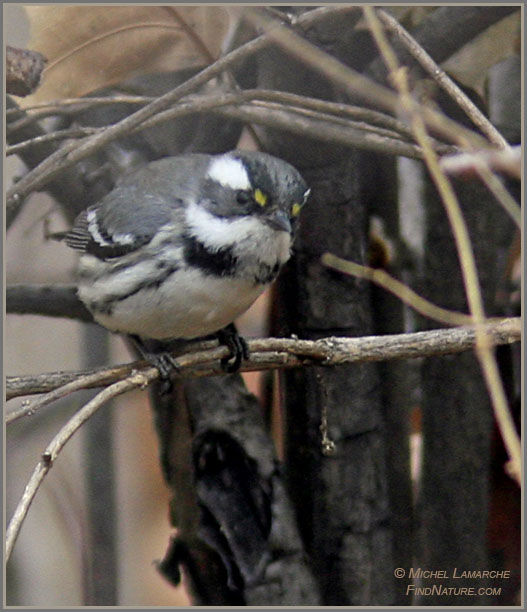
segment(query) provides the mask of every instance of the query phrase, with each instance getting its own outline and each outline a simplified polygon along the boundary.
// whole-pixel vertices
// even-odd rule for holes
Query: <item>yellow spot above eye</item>
[[[296,203],[294,203],[292,207],[291,213],[293,217],[294,217],[298,216],[302,208],[300,204]]]
[[[266,204],[268,199],[266,194],[262,192],[258,187],[254,192],[254,198],[257,203],[261,206],[264,207]]]

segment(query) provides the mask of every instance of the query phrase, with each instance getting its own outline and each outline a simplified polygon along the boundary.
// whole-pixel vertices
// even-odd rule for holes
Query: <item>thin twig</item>
[[[273,29],[244,44],[221,58],[185,82],[100,133],[88,137],[77,143],[69,143],[53,154],[19,180],[8,192],[6,197],[7,207],[14,206],[18,200],[35,190],[40,189],[59,173],[93,153],[111,141],[123,135],[192,92],[233,65],[260,50],[269,43],[275,40],[286,48],[318,68],[329,78],[335,80],[348,90],[358,93],[393,111],[397,109],[397,97],[388,88],[380,86],[346,66],[299,36],[285,24],[278,23],[274,20],[265,20],[264,25]],[[437,131],[456,143],[461,135],[476,146],[485,147],[485,141],[477,134],[466,129],[437,112],[427,109],[424,117]],[[309,11],[295,21],[295,27],[309,27],[324,16],[342,11],[356,10],[356,7],[342,6],[333,6]],[[253,12],[247,10],[244,17]]]
[[[281,366],[304,365],[314,362],[318,365],[334,365],[360,361],[375,361],[391,358],[409,358],[457,352],[472,348],[477,341],[479,333],[473,328],[459,328],[380,337],[360,338],[330,338],[314,341],[291,339],[268,339],[251,341],[249,345],[251,352],[251,361],[261,365],[271,358],[273,368],[279,362]],[[7,529],[6,538],[6,560],[10,556],[24,520],[35,495],[56,458],[73,434],[108,400],[129,390],[139,387],[143,388],[158,377],[157,369],[150,366],[141,371],[135,371],[126,378],[113,384],[102,391],[69,419],[46,448],[27,485]],[[503,319],[497,323],[487,323],[482,332],[487,334],[491,343],[509,343],[519,340],[521,332],[521,319]],[[194,363],[203,362],[206,351],[178,357],[181,362]],[[208,352],[221,358],[228,352],[225,346]],[[261,353],[264,349],[271,350],[267,355]]]
[[[309,365],[339,365],[349,363],[413,358],[460,352],[473,348],[475,334],[473,326],[440,329],[422,332],[354,338],[340,337],[330,337],[317,340],[304,340],[289,338],[271,338],[248,340],[250,354],[249,359],[243,362],[241,370],[246,371],[299,367]],[[96,388],[121,379],[134,371],[143,372],[146,367],[152,369],[146,361],[140,361],[129,364],[80,372],[45,373],[34,376],[6,376],[6,393],[8,399],[21,396],[49,392],[81,379],[77,388]],[[191,352],[174,356],[178,369],[178,376],[185,378],[222,375],[223,371],[218,361],[229,355],[229,350],[213,341],[192,343]],[[519,341],[521,334],[521,318],[498,319],[486,323],[483,328],[491,344],[505,344]],[[34,413],[35,405],[30,411],[26,406],[7,415],[10,421]],[[10,419],[10,414],[17,415]]]
[[[112,383],[126,376],[130,376],[134,371],[133,365],[126,365],[124,366],[108,369],[102,371],[99,369],[91,374],[83,375],[49,392],[42,395],[35,401],[24,401],[18,409],[8,412],[5,421],[7,425],[23,417],[32,415],[45,406],[76,391],[83,389],[96,388]]]
[[[91,416],[110,399],[129,390],[146,386],[158,373],[150,370],[150,376],[147,372],[135,373],[126,379],[120,381],[103,390],[71,417],[68,421],[60,430],[43,452],[42,456],[25,488],[24,492],[15,510],[6,532],[6,562],[9,558],[29,508],[39,488],[58,455],[68,441]]]
[[[157,98],[150,96],[139,96],[119,94],[110,96],[75,98],[67,98],[60,100],[53,100],[43,102],[24,108],[25,116],[19,117],[21,111],[17,108],[10,108],[6,110],[6,131],[7,135],[12,134],[25,127],[42,119],[49,117],[73,115],[102,106],[123,105],[121,104],[139,105],[143,106]],[[12,115],[15,119],[10,119]]]
[[[305,108],[339,116],[347,116],[356,120],[395,131],[413,140],[413,135],[410,128],[403,122],[389,115],[368,108],[342,103],[333,102],[286,92],[262,89],[248,89],[239,92],[239,100],[280,102],[291,107]],[[120,94],[106,97],[72,98],[41,103],[24,109],[28,113],[35,110],[43,114],[31,113],[19,120],[24,123],[19,125],[17,121],[7,124],[7,131],[14,131],[32,121],[50,116],[75,114],[95,107],[119,104],[140,104],[145,105],[156,98],[145,96],[128,96]],[[210,95],[190,96],[181,102],[195,100],[197,104],[199,98],[206,100],[210,99]],[[6,117],[19,114],[19,109],[6,109]]]
[[[326,114],[310,108],[294,108],[287,104],[254,100],[249,104],[241,104],[245,100],[250,101],[256,96],[260,97],[258,90],[249,90],[245,92],[202,96],[194,96],[167,110],[159,113],[134,128],[130,132],[142,131],[160,123],[196,112],[214,112],[245,121],[287,130],[307,136],[359,148],[370,149],[388,154],[400,155],[420,159],[419,147],[412,143],[408,143],[408,130],[399,129],[396,133],[387,128],[351,120],[335,114]],[[48,137],[42,136],[11,146],[7,150],[7,154],[18,152],[29,146],[57,138],[75,136],[74,132],[63,131],[51,133]],[[453,153],[457,151],[454,147],[435,142],[438,151],[444,154]],[[108,128],[80,128],[79,135],[84,136],[83,131],[97,133]],[[332,112],[336,109],[329,103],[325,104],[321,101],[318,107],[327,106]],[[346,105],[337,105],[341,111]],[[394,121],[400,129],[402,124]],[[264,94],[265,99],[273,96]]]
[[[393,277],[384,270],[361,265],[338,257],[330,253],[325,253],[321,259],[323,265],[347,274],[370,280],[393,294],[406,304],[421,314],[436,321],[449,325],[469,325],[473,323],[472,317],[466,314],[442,308],[422,297],[406,285]]]
[[[408,126],[403,122],[387,114],[364,107],[344,103],[334,102],[287,92],[261,89],[244,90],[243,94],[246,100],[278,102],[287,105],[292,108],[304,108],[317,111],[331,115],[349,117],[357,121],[364,122],[370,125],[392,130],[409,139],[413,140],[413,134]]]
[[[443,171],[449,174],[455,175],[475,172],[479,169],[480,165],[484,165],[489,171],[505,173],[516,179],[521,180],[522,176],[522,148],[519,144],[508,149],[498,150],[490,150],[459,153],[451,156],[445,156],[440,160],[440,164]]]
[[[54,131],[6,147],[5,152],[6,156],[16,154],[25,149],[32,146],[37,146],[45,142],[51,142],[59,140],[64,140],[70,138],[80,138],[100,132],[103,128],[86,127],[78,127]]]
[[[363,7],[366,19],[400,96],[402,106],[410,116],[416,139],[423,149],[425,160],[433,180],[441,196],[454,235],[470,311],[476,326],[476,354],[480,363],[491,399],[495,415],[509,458],[509,472],[521,487],[521,445],[508,405],[496,360],[488,341],[488,337],[481,331],[486,321],[477,270],[468,232],[457,198],[450,182],[441,169],[428,137],[424,121],[410,94],[406,71],[400,68],[397,59],[386,38],[372,7]]]
[[[381,9],[376,8],[375,12],[388,31],[392,32],[403,45],[424,69],[456,102],[479,129],[495,144],[500,148],[508,148],[509,144],[496,128],[461,89],[446,73],[393,16]]]
[[[506,140],[492,123],[462,90],[430,56],[422,47],[398,22],[393,16],[381,9],[376,9],[376,13],[387,29],[394,34],[403,45],[420,64],[454,100],[473,122],[489,139],[493,143],[506,153],[511,153],[511,148]],[[485,162],[485,156],[480,154],[480,159],[475,168],[478,175],[518,226],[521,224],[521,212],[520,208],[496,176],[494,176]]]
[[[6,198],[7,207],[15,205],[17,201],[35,190],[40,189],[64,169],[69,167],[93,153],[115,139],[135,128],[145,120],[164,110],[185,96],[191,93],[206,83],[210,80],[261,49],[271,41],[266,33],[248,42],[222,57],[186,81],[115,124],[110,126],[100,133],[87,137],[78,143],[68,143],[29,172],[7,191]],[[310,25],[318,19],[327,13],[311,11],[297,20],[299,24]],[[343,7],[328,7],[337,12]]]
[[[389,155],[395,155],[418,159],[422,159],[422,154],[419,147],[398,138],[391,138],[353,127],[341,125],[332,125],[328,120],[318,120],[301,116],[287,111],[277,109],[273,110],[251,104],[234,107],[225,106],[210,111],[229,117],[282,129],[318,140],[341,144],[346,146],[375,151]]]
[[[392,90],[377,83],[346,65],[300,36],[291,28],[257,9],[246,9],[243,16],[250,19],[256,25],[265,29],[269,37],[279,45],[304,62],[319,71],[326,78],[336,83],[345,90],[375,104],[384,109],[395,113],[400,109],[399,98]],[[423,111],[423,119],[429,127],[446,139],[454,143],[471,143],[474,147],[485,148],[489,144],[481,135],[463,126],[431,108],[425,107]]]

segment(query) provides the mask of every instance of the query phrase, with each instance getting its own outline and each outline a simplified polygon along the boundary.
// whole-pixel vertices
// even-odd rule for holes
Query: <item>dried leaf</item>
[[[140,74],[179,70],[185,68],[204,66],[217,58],[229,26],[229,14],[226,8],[205,6],[71,6],[25,6],[30,21],[31,37],[29,47],[45,55],[49,62],[44,72],[41,86],[36,94],[25,99],[25,106],[46,100],[81,96]]]

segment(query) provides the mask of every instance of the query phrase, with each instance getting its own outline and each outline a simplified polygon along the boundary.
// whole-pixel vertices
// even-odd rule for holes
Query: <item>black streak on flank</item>
[[[163,272],[160,275],[146,281],[137,283],[134,287],[127,292],[122,294],[114,294],[106,297],[105,299],[91,302],[88,307],[90,311],[108,315],[112,315],[114,307],[118,302],[123,301],[143,290],[159,289],[161,286],[169,277],[180,269],[178,265],[168,265],[164,262],[159,262],[156,267]]]
[[[191,236],[186,236],[184,240],[184,255],[187,265],[201,269],[205,273],[220,276],[232,276],[235,272],[237,263],[237,259],[233,254],[231,247],[222,248],[218,250],[210,250],[201,242]]]

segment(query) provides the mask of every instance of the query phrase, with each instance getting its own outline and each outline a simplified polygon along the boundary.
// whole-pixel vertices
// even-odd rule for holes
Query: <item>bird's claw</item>
[[[249,349],[247,343],[244,338],[239,335],[233,323],[217,332],[218,341],[229,348],[231,355],[222,359],[220,363],[223,370],[228,373],[233,373],[239,371],[243,359],[247,360],[249,357]]]

